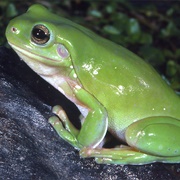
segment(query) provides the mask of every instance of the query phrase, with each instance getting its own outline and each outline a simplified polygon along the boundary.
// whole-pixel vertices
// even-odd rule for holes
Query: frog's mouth
[[[14,44],[10,42],[8,42],[12,48],[13,48],[20,58],[22,60],[32,69],[38,74],[41,76],[53,76],[55,74],[59,73],[59,69],[60,69],[58,61],[51,58],[48,58],[44,56],[38,55],[40,54],[33,53]],[[58,68],[55,66],[58,65]]]
[[[54,59],[43,56],[41,56],[38,54],[31,52],[26,49],[26,50],[11,42],[8,42],[11,47],[15,50],[20,57],[20,59],[23,54],[24,56],[25,57],[29,57],[31,60],[35,59],[33,60],[44,62],[46,60],[48,60],[52,62],[52,61],[57,62],[57,60],[54,60]],[[22,58],[24,61],[26,60]]]

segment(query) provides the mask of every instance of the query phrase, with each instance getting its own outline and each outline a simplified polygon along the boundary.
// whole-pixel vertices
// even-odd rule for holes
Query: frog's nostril
[[[11,30],[12,32],[16,32],[18,30],[14,27],[12,27]]]
[[[11,27],[11,32],[14,33],[18,34],[19,31],[18,30],[16,27]]]

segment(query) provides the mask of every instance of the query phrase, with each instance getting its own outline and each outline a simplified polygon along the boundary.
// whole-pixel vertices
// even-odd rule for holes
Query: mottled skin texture
[[[49,121],[61,137],[79,150],[82,157],[95,157],[98,163],[131,164],[144,164],[154,162],[180,163],[180,99],[155,71],[155,70],[137,56],[121,46],[102,38],[91,31],[66,19],[50,13],[47,9],[40,5],[35,5],[30,7],[26,13],[12,20],[7,27],[6,34],[9,43],[23,60],[37,73],[41,76],[77,105],[83,115],[82,122],[82,126],[80,130],[76,129],[71,123],[63,110],[60,106],[54,106],[53,111],[57,116],[51,117]],[[112,149],[105,149],[100,146],[104,140],[107,131],[120,140],[125,142],[129,146],[122,146]]]

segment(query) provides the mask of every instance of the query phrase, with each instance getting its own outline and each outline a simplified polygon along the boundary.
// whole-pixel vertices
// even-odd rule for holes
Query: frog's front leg
[[[77,139],[77,136],[79,132],[79,130],[73,126],[73,125],[70,121],[67,115],[61,106],[57,105],[53,107],[52,112],[58,116],[53,116],[49,118],[49,122],[54,128],[60,137],[71,144],[73,146],[77,148],[79,148],[80,144],[79,146]]]
[[[108,120],[106,111],[104,107],[90,94],[82,88],[81,87],[76,85],[73,90],[74,93],[76,97],[83,105],[84,106],[88,108],[88,114],[85,119],[80,130],[77,130],[72,124],[64,111],[60,106],[54,106],[53,111],[57,116],[50,117],[49,121],[54,128],[60,136],[62,138],[78,149],[80,149],[84,147],[94,148],[98,146],[100,144],[104,137],[107,131],[108,124]]]
[[[110,149],[106,149],[94,148],[96,149],[88,148],[83,148],[80,153],[82,157],[95,157],[98,163],[115,164],[145,164],[155,162],[178,163],[180,163],[180,121],[177,119],[169,117],[150,117],[138,121],[130,125],[126,130],[125,137],[126,141],[129,146]]]

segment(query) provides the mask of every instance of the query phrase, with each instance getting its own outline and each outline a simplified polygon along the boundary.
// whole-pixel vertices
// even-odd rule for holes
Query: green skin
[[[162,79],[153,68],[133,53],[124,48],[97,35],[91,31],[83,27],[68,20],[51,13],[44,7],[40,5],[32,5],[26,13],[12,20],[7,27],[6,34],[8,42],[21,58],[37,73],[62,93],[78,107],[82,114],[82,126],[80,130],[76,129],[69,120],[63,109],[59,106],[54,106],[53,111],[56,115],[50,118],[49,121],[59,135],[63,139],[79,150],[82,157],[94,157],[98,163],[117,164],[145,164],[155,162],[180,163],[180,99],[166,83]],[[105,136],[108,131],[120,141],[128,145],[109,149],[102,148],[106,140]],[[38,33],[40,28],[40,36]]]

